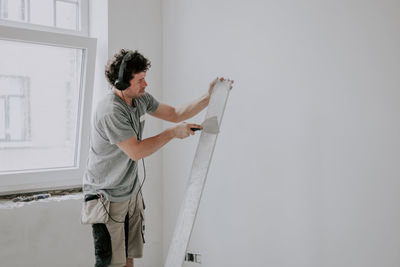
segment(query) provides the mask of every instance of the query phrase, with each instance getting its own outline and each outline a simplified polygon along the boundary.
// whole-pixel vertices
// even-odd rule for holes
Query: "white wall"
[[[341,0],[337,1],[259,1],[255,0],[243,1],[191,1],[165,0],[163,4],[163,77],[164,101],[173,104],[183,103],[203,93],[211,79],[222,75],[235,79],[235,86],[229,100],[194,231],[188,251],[202,254],[203,266],[211,267],[234,266],[358,267],[375,266],[395,267],[400,265],[400,215],[399,211],[400,195],[400,139],[399,117],[400,113],[400,38],[398,32],[400,25],[400,2],[387,0],[379,1]],[[166,254],[192,162],[197,138],[186,141],[175,141],[164,150],[163,158],[164,190],[164,259]],[[200,122],[203,117],[199,116],[192,121]]]
[[[116,1],[108,1],[109,9],[109,19],[108,23],[109,37],[109,59],[122,48],[135,50],[136,49],[146,57],[150,59],[152,66],[147,73],[147,81],[149,85],[146,90],[161,101],[162,93],[162,82],[161,78],[162,60],[162,38],[161,15],[161,5],[160,0],[137,1],[125,0],[120,0]],[[144,186],[144,197],[146,204],[146,243],[144,253],[144,258],[140,260],[135,260],[135,266],[139,267],[146,266],[146,267],[161,266],[162,242],[162,224],[163,220],[162,216],[163,212],[162,207],[162,174],[160,166],[162,165],[162,154],[159,152],[145,159],[145,163],[147,176]],[[152,118],[151,116],[147,116],[144,136],[148,137],[159,133],[162,128],[161,122]],[[143,173],[139,172],[141,180],[143,178]]]
[[[0,209],[0,257],[1,259],[0,266],[14,267],[29,266],[41,266],[45,267],[49,266],[66,267],[74,266],[79,267],[85,267],[94,265],[94,253],[93,242],[91,236],[91,226],[80,224],[80,214],[81,200],[66,200],[58,202],[33,203],[20,208],[10,209]]]

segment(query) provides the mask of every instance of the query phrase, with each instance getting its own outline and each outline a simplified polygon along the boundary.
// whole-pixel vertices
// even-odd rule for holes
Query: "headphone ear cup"
[[[132,58],[132,52],[128,52],[123,58],[121,64],[119,68],[118,74],[118,78],[114,83],[114,85],[117,89],[122,91],[127,89],[130,85],[130,83],[124,81],[124,73],[127,62],[128,61]]]
[[[123,81],[121,81],[118,79],[117,79],[114,84],[117,89],[121,91],[126,90],[129,86],[129,84]]]

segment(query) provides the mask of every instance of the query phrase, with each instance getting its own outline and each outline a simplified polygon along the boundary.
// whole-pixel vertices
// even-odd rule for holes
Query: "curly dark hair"
[[[121,64],[124,57],[127,53],[132,53],[131,59],[127,62],[123,76],[124,81],[128,82],[135,76],[133,75],[144,71],[145,73],[151,66],[151,62],[136,50],[135,51],[122,49],[118,53],[114,54],[113,58],[109,60],[105,68],[105,75],[109,83],[113,86],[115,82],[118,78],[119,70]]]

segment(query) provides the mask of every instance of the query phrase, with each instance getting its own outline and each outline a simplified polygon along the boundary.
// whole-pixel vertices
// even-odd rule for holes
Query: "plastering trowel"
[[[204,128],[191,128],[192,131],[202,130],[207,133],[212,134],[217,134],[219,133],[219,129],[218,120],[216,116],[214,116],[205,120],[201,125]]]

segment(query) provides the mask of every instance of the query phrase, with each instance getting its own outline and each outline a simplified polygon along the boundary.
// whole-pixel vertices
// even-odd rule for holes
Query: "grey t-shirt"
[[[94,194],[101,193],[109,200],[115,202],[120,202],[128,200],[132,194],[137,192],[139,185],[137,181],[137,163],[129,158],[116,144],[129,138],[135,135],[141,139],[142,134],[145,122],[144,117],[145,114],[154,112],[157,108],[159,103],[154,97],[147,93],[143,94],[140,98],[134,99],[135,106],[130,106],[113,93],[109,93],[97,106],[93,119],[92,124],[89,155],[86,169],[83,180],[83,190],[84,194]]]

